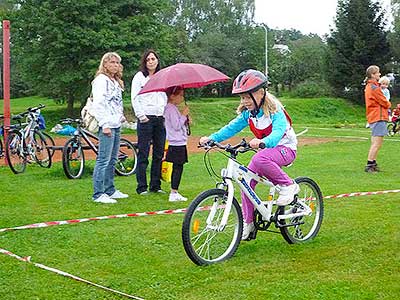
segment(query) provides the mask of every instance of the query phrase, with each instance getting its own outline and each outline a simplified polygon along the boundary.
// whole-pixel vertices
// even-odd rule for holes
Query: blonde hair
[[[265,89],[264,88],[265,94],[265,100],[261,108],[262,108],[264,115],[268,116],[271,114],[275,113],[282,107],[283,107],[282,103],[273,95],[270,93]],[[236,111],[239,115],[240,114],[247,108],[243,105],[245,104],[240,103]]]
[[[383,76],[379,79],[379,83],[382,84],[382,83],[388,85],[389,87],[390,83],[390,79],[386,76]]]
[[[109,52],[104,54],[100,62],[98,69],[96,73],[96,78],[99,74],[103,74],[105,75],[116,80],[119,84],[123,91],[124,88],[124,84],[122,79],[122,75],[123,67],[121,63],[121,57],[115,52]],[[118,62],[119,62],[121,67],[119,71],[117,73],[113,75],[109,73],[109,72],[105,66],[106,63],[108,62],[113,58],[117,58]]]
[[[364,80],[365,84],[368,80],[369,79],[371,79],[373,74],[377,73],[380,70],[378,66],[374,65],[369,66],[366,70],[366,78]]]

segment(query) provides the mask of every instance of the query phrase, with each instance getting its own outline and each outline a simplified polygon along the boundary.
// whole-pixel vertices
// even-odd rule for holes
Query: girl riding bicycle
[[[291,164],[294,160],[296,156],[297,144],[297,139],[294,131],[291,125],[291,120],[280,101],[271,94],[267,92],[267,85],[268,79],[263,73],[250,69],[240,73],[236,78],[233,84],[232,95],[240,95],[241,101],[237,109],[238,116],[225,126],[218,131],[207,137],[203,137],[199,140],[201,145],[211,140],[218,142],[223,141],[233,136],[248,126],[255,136],[250,142],[250,146],[255,149],[259,148],[260,144],[265,144],[265,149],[259,151],[253,156],[249,165],[249,169],[266,178],[276,185],[280,186],[279,196],[276,202],[278,205],[283,206],[292,202],[295,194],[299,193],[299,186],[283,171],[281,167]],[[255,229],[254,222],[254,206],[245,194],[241,193],[244,221],[242,240],[246,240]],[[250,186],[254,189],[256,182],[252,181]]]

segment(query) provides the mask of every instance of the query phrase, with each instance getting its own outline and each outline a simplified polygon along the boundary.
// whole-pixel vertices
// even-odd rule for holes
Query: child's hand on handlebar
[[[199,143],[201,145],[203,145],[210,141],[210,138],[208,136],[204,136],[200,138]]]
[[[255,138],[253,139],[249,142],[250,147],[254,149],[263,148],[265,148],[265,143],[260,139]]]

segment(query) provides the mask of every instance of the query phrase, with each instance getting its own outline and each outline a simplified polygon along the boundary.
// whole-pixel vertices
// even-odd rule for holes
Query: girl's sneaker
[[[253,222],[249,223],[243,222],[243,227],[242,240],[248,240],[251,233],[255,231],[255,226]]]
[[[293,183],[293,184],[286,186],[280,186],[280,190],[278,199],[276,200],[276,204],[279,206],[284,206],[290,204],[294,199],[294,195],[298,193],[300,190],[300,188],[298,184],[297,183]]]
[[[170,193],[169,197],[169,201],[172,202],[183,201],[187,201],[187,198],[181,195],[177,192],[175,193]]]

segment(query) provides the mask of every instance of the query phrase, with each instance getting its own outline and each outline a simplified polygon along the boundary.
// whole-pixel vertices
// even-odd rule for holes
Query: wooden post
[[[4,127],[7,128],[10,126],[10,20],[3,20],[3,66],[3,90],[4,122]],[[3,130],[4,143],[4,147],[7,136],[7,130]],[[3,150],[5,152],[5,146]],[[7,165],[7,160],[6,163]]]

